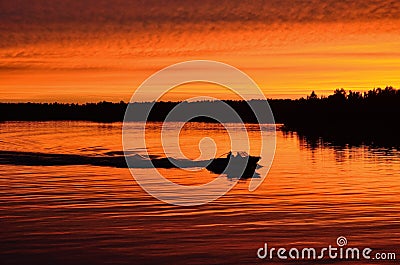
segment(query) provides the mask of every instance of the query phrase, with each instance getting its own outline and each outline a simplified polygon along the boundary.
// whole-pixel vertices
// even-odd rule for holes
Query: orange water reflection
[[[241,181],[225,196],[209,204],[196,207],[181,207],[168,205],[153,198],[143,191],[135,182],[127,169],[121,168],[86,166],[18,166],[4,163],[0,165],[0,204],[1,214],[0,249],[4,262],[21,264],[32,260],[38,263],[70,264],[83,263],[155,263],[162,262],[188,264],[215,263],[257,263],[256,251],[266,241],[272,246],[324,247],[334,243],[338,236],[346,236],[351,247],[370,247],[376,250],[400,252],[399,174],[400,156],[397,151],[386,152],[364,146],[341,149],[321,146],[311,149],[294,135],[290,136],[278,132],[276,156],[269,175],[261,187],[254,192],[248,192],[248,181]],[[100,156],[106,152],[121,150],[121,124],[101,124],[81,122],[50,122],[36,123],[16,122],[1,124],[0,150],[24,151],[54,153],[70,153]],[[199,157],[198,140],[206,136],[213,137],[218,147],[218,154],[224,152],[229,145],[226,141],[226,135],[218,125],[200,124],[187,124],[181,134],[181,147],[184,153],[192,157]],[[170,179],[180,184],[191,185],[201,184],[216,177],[207,171],[189,172],[178,169],[159,169]],[[156,140],[149,139],[150,150],[157,155],[163,150]],[[154,132],[149,134],[157,138],[157,124],[153,124]],[[253,137],[252,144],[257,147],[257,138]],[[138,169],[139,173],[146,174],[147,169]],[[232,185],[232,181],[226,179],[225,185]]]

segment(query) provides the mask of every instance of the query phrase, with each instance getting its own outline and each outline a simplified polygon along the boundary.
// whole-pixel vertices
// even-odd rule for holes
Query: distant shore
[[[398,136],[400,132],[398,126],[400,114],[400,90],[392,87],[387,87],[383,89],[379,88],[362,93],[336,89],[332,95],[319,97],[313,92],[306,98],[294,99],[270,99],[268,102],[274,115],[275,123],[284,124],[283,130],[288,131],[295,131],[301,134],[318,137],[340,137],[345,141],[350,139],[357,138],[363,141],[373,141],[380,139],[395,143],[399,143]],[[125,111],[129,103],[124,102],[114,103],[104,101],[97,103],[76,104],[60,103],[0,103],[0,121],[40,121],[61,120],[107,122],[123,122]],[[257,119],[249,106],[257,106],[261,100],[241,101],[224,100],[228,105],[232,107],[245,123],[257,123]],[[167,115],[179,102],[156,102],[146,121],[164,121]],[[214,108],[216,104],[212,101],[187,102],[186,104],[198,108]],[[130,103],[135,110],[139,112],[153,103]],[[217,122],[205,117],[199,117],[191,121],[208,122]]]

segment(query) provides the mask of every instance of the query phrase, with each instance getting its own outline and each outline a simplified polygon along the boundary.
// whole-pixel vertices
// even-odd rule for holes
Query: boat
[[[249,178],[253,177],[258,166],[258,162],[262,157],[248,155],[246,152],[239,152],[235,155],[231,152],[221,155],[226,157],[221,157],[213,159],[206,167],[209,171],[218,174],[225,174],[229,177],[245,178]]]

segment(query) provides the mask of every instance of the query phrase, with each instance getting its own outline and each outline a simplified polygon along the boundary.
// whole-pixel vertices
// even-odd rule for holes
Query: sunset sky
[[[313,90],[320,94],[327,94],[339,87],[359,91],[389,85],[400,88],[400,0],[324,0],[216,1],[115,1],[93,0],[70,1],[58,0],[16,1],[0,1],[0,102],[82,102],[106,100],[111,101],[129,100],[135,89],[150,75],[168,65],[188,60],[203,59],[220,61],[233,65],[246,73],[256,81],[268,98],[296,98],[307,95]],[[180,99],[190,94],[217,94],[228,99],[232,95],[222,90],[194,84],[170,93],[169,99]]]

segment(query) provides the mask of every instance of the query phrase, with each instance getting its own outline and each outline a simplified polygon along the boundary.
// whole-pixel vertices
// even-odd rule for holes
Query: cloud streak
[[[41,0],[37,1],[21,0],[14,1],[2,1],[0,7],[2,11],[1,23],[9,22],[24,24],[38,25],[80,23],[84,24],[88,23],[103,24],[129,25],[140,22],[145,29],[147,24],[180,23],[229,22],[244,22],[248,21],[268,23],[285,22],[306,22],[367,21],[384,18],[391,19],[398,19],[400,7],[399,1],[393,0],[344,0],[340,1],[330,0],[321,1],[317,0],[277,0],[255,1],[226,0],[217,2],[210,0],[199,1],[193,0],[169,0],[157,1],[153,0],[129,1],[85,0],[81,1],[67,0]]]
[[[340,85],[346,82],[364,87],[374,86],[370,80],[381,80],[395,86],[400,79],[394,79],[391,72],[398,71],[400,43],[400,0],[360,0],[326,1],[314,0],[224,1],[142,0],[138,1],[74,0],[17,0],[12,1],[0,1],[0,94],[5,95],[10,87],[18,93],[31,92],[34,88],[36,94],[47,93],[48,87],[58,84],[62,87],[68,85],[68,93],[86,93],[91,89],[95,95],[99,89],[104,96],[109,88],[119,86],[126,92],[126,100],[132,89],[153,72],[169,64],[192,59],[210,59],[226,62],[245,70],[264,86],[273,88],[285,95],[290,85],[295,93],[302,93],[313,84],[332,84],[336,77],[346,78]],[[377,67],[376,74],[364,71],[366,63],[369,68]],[[339,69],[353,69],[349,76]],[[333,69],[337,69],[335,75],[325,73]],[[383,73],[389,66],[394,70]],[[319,75],[312,74],[313,68]],[[326,85],[320,90],[329,89]],[[65,78],[60,77],[65,71]],[[116,85],[116,75],[119,79]]]

